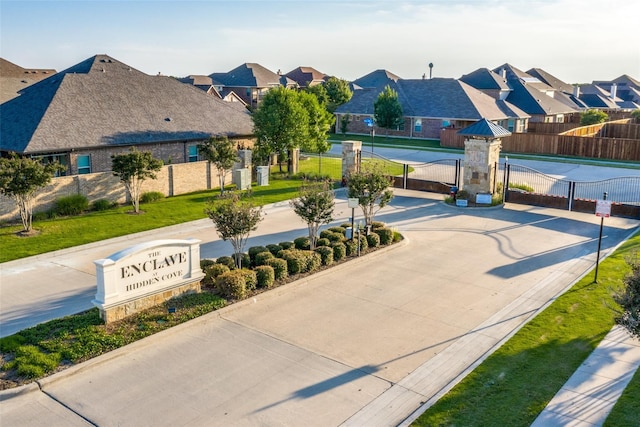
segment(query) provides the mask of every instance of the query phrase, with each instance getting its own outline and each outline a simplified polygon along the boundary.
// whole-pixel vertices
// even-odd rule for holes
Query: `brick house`
[[[111,155],[124,152],[133,146],[148,151],[168,164],[198,161],[197,144],[215,135],[226,135],[244,145],[249,144],[253,129],[250,114],[242,103],[226,102],[195,87],[166,76],[150,76],[106,55],[96,55],[24,89],[19,96],[0,105],[0,153],[4,155],[11,152],[47,160],[56,160],[67,167],[66,175],[111,171]]]
[[[373,128],[380,134],[403,137],[427,139],[439,139],[441,128],[464,128],[481,119],[486,118],[506,127],[510,121],[516,132],[524,132],[527,126],[529,115],[513,105],[503,100],[495,99],[463,82],[452,78],[414,79],[403,79],[385,70],[378,70],[353,82],[354,93],[352,99],[336,109],[336,132],[340,132],[342,118],[348,114],[351,119],[347,129],[348,133],[369,133],[371,129],[365,122],[374,117],[374,103],[382,89],[388,85],[397,92],[404,116],[403,124],[396,129],[383,129]]]

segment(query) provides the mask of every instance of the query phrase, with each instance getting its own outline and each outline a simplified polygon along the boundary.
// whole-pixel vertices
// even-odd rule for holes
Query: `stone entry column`
[[[468,192],[471,200],[475,200],[476,194],[494,194],[496,187],[496,173],[495,168],[499,161],[501,143],[501,139],[490,139],[486,140],[478,139],[467,139],[465,142],[465,152],[464,167],[463,184],[462,188]]]
[[[342,178],[344,179],[348,177],[351,173],[358,172],[360,168],[361,153],[362,145],[362,141],[342,141]]]

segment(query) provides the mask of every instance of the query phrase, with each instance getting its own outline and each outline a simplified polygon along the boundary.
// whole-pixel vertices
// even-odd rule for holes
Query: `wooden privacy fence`
[[[516,133],[502,139],[502,152],[515,153],[540,154],[582,157],[603,159],[633,161],[640,161],[640,139],[617,138],[594,136],[596,137],[586,137],[552,134],[528,133]],[[465,137],[457,134],[457,129],[442,129],[440,144],[445,147],[464,149]],[[640,131],[629,130],[630,135]]]

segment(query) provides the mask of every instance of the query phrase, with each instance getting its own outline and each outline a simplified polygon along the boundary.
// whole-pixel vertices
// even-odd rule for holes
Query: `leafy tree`
[[[235,263],[238,269],[242,267],[242,254],[248,238],[251,231],[255,231],[259,222],[262,220],[262,208],[253,204],[250,195],[243,198],[236,193],[232,193],[214,200],[209,201],[205,211],[208,217],[212,220],[216,227],[218,235],[225,241],[230,241],[234,249],[234,253]]]
[[[349,101],[353,94],[349,86],[349,82],[345,80],[334,77],[330,77],[324,84],[328,97],[327,109],[333,114],[337,107]]]
[[[325,108],[329,101],[329,97],[326,89],[325,88],[324,84],[319,84],[312,86],[310,86],[304,89],[305,92],[315,95],[321,105]]]
[[[348,195],[349,198],[358,198],[359,204],[362,209],[365,220],[366,226],[370,226],[373,222],[375,213],[388,204],[393,197],[393,193],[390,188],[392,182],[392,178],[385,174],[381,166],[376,163],[365,163],[360,171],[350,174],[347,181]]]
[[[128,153],[123,153],[111,156],[112,160],[112,170],[114,175],[117,176],[124,185],[130,197],[135,213],[139,213],[139,202],[141,194],[141,188],[144,181],[148,179],[156,179],[156,172],[160,171],[163,165],[162,160],[154,158],[150,152],[140,152],[133,146]]]
[[[290,204],[296,214],[307,223],[309,234],[310,250],[315,249],[318,236],[318,230],[321,225],[330,223],[333,219],[334,201],[334,195],[329,181],[309,181],[305,180],[299,190],[299,197],[290,201]]]
[[[341,132],[344,136],[348,130],[348,126],[351,121],[351,116],[348,112],[347,114],[342,115],[340,123]]]
[[[282,162],[287,159],[289,151],[300,146],[301,142],[305,141],[308,135],[308,126],[309,120],[307,111],[299,100],[298,92],[282,87],[278,87],[268,91],[252,117],[254,124],[254,133],[257,138],[257,150],[260,157],[269,157],[274,153],[278,155],[279,167],[282,172]]]
[[[600,110],[594,109],[590,109],[581,114],[580,125],[585,126],[606,122],[609,116],[604,112]]]
[[[304,92],[299,92],[299,100],[307,112],[308,116],[308,121],[307,138],[302,145],[302,148],[310,152],[317,152],[319,155],[319,170],[321,174],[322,160],[322,154],[326,153],[332,146],[328,141],[328,133],[336,118],[324,108],[320,104],[314,95]]]
[[[627,261],[631,267],[631,273],[624,278],[624,288],[620,291],[615,292],[613,296],[615,301],[620,305],[622,311],[618,312],[616,319],[616,323],[624,327],[633,336],[640,338],[640,259],[636,253],[635,258],[631,258]]]
[[[637,110],[633,110],[630,114],[630,117],[634,119],[635,119],[636,122],[640,122],[640,109],[635,109]]]
[[[50,183],[55,173],[64,170],[64,167],[57,162],[45,164],[38,160],[24,157],[20,157],[15,154],[8,158],[0,158],[0,194],[10,197],[16,200],[19,210],[23,227],[23,233],[29,233],[32,229],[33,203],[38,190]]]
[[[397,92],[387,85],[379,95],[374,103],[374,119],[377,125],[380,127],[388,129],[394,129],[403,123],[403,115],[402,108],[399,101]]]
[[[216,167],[219,180],[220,190],[221,195],[224,194],[224,184],[227,171],[232,168],[235,162],[239,161],[235,145],[225,136],[219,136],[215,137],[212,137],[207,141],[196,146],[201,156]]]

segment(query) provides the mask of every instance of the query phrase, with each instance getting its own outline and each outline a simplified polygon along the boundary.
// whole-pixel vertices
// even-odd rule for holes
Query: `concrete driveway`
[[[0,392],[2,425],[199,426],[387,426],[398,425],[424,402],[435,400],[529,319],[594,266],[600,221],[595,215],[509,204],[505,208],[463,209],[443,205],[441,195],[395,190],[396,199],[376,217],[398,228],[408,238],[404,243],[274,290],[148,338],[52,376],[20,391]],[[284,206],[269,213],[261,228],[267,232],[249,245],[284,240],[282,232],[295,222],[289,209]],[[602,257],[638,227],[638,220],[610,218],[605,220]],[[160,229],[153,238],[166,238],[181,234],[176,227],[166,234]],[[202,253],[214,252],[215,240],[204,244]],[[188,237],[208,236],[207,231],[195,228]],[[350,213],[343,199],[337,209],[346,217]],[[302,224],[294,236],[304,234]]]

